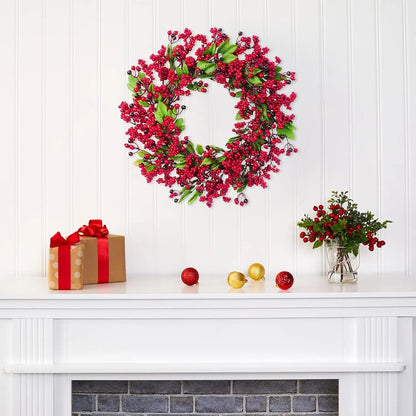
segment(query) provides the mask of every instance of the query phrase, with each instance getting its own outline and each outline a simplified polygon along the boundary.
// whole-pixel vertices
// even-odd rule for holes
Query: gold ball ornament
[[[259,263],[254,263],[249,267],[248,272],[249,277],[255,280],[259,280],[264,278],[265,273],[265,269],[263,265]]]
[[[242,288],[247,281],[247,280],[244,274],[236,271],[232,271],[228,276],[227,281],[230,286],[236,289]]]

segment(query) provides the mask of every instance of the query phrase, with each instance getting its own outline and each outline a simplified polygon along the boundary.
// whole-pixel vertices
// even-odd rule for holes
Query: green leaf
[[[161,125],[163,122],[163,117],[160,113],[156,112],[155,113],[155,118]]]
[[[138,75],[138,79],[140,79],[140,80],[145,77],[147,76],[142,72],[141,71]]]
[[[256,141],[257,142],[253,142],[253,147],[254,147],[256,151],[260,151],[261,147],[260,144]]]
[[[231,138],[227,141],[227,144],[232,143],[236,140],[240,138],[240,136],[235,136]]]
[[[153,165],[149,165],[145,167],[146,171],[148,172],[153,171],[156,167]]]
[[[173,56],[171,46],[169,43],[167,46],[167,53],[170,61],[172,62],[173,60]]]
[[[251,77],[253,78],[247,78],[248,82],[249,82],[254,85],[257,85],[262,83],[261,79],[259,77],[255,76]]]
[[[214,42],[204,51],[204,55],[208,55],[213,56],[215,52],[216,48],[216,46]]]
[[[200,192],[196,191],[195,191],[191,198],[188,200],[188,204],[192,204],[201,194]]]
[[[186,164],[187,163],[183,162],[182,163],[178,163],[174,166],[178,169],[184,169]]]
[[[143,159],[138,159],[132,163],[134,164],[134,165],[138,167],[142,162],[143,164]]]
[[[223,54],[221,58],[221,61],[226,64],[227,64],[237,59],[237,56],[233,54]]]
[[[204,158],[204,159],[201,164],[201,166],[206,165],[211,165],[212,163],[211,159],[209,158]]]
[[[138,156],[142,157],[142,158],[148,153],[144,151],[140,151],[136,154],[138,154]]]
[[[197,67],[203,71],[205,70],[210,63],[205,61],[198,61],[197,63]]]
[[[262,103],[261,106],[262,113],[264,117],[268,118],[267,113],[267,108],[266,104]]]
[[[130,84],[126,84],[128,89],[135,94],[137,93],[134,91],[134,88],[136,88],[136,85],[134,85],[134,86]]]
[[[241,113],[236,113],[235,119],[237,120],[241,120],[243,117],[239,114]]]
[[[175,123],[178,127],[182,126],[184,122],[183,118],[178,118],[175,122]]]
[[[207,78],[211,79],[213,78],[212,75],[202,73],[199,77],[199,78],[203,79],[207,79]]]
[[[164,102],[159,102],[156,111],[160,113],[163,117],[166,117],[168,114],[168,110],[166,104],[162,103]]]
[[[198,144],[196,147],[196,150],[198,154],[202,155],[204,151],[203,147],[202,146]]]
[[[128,83],[132,85],[136,86],[137,82],[137,78],[131,75],[129,75],[128,78]]]
[[[138,101],[139,104],[144,107],[149,107],[150,105],[150,104],[144,101]]]
[[[244,185],[238,188],[237,191],[239,193],[244,191],[247,186],[247,184],[244,184]]]
[[[188,84],[187,87],[189,90],[193,90],[197,89],[197,85],[193,84]]]
[[[230,44],[228,48],[224,50],[223,54],[232,54],[237,50],[238,46],[239,45],[234,44]]]
[[[185,161],[186,158],[185,157],[183,154],[178,154],[170,158],[173,160],[178,161]]]
[[[181,77],[183,73],[183,70],[181,68],[177,67],[175,70],[178,76]]]
[[[189,70],[187,65],[185,64],[187,63],[183,63],[183,67],[182,67],[184,75],[185,74],[189,74]]]
[[[318,240],[317,239],[314,243],[313,247],[314,249],[319,247],[323,245],[323,241]]]
[[[239,91],[235,94],[235,97],[239,98],[242,97],[242,93],[243,92]]]
[[[209,63],[209,64],[205,70],[205,73],[208,74],[212,74],[216,68],[216,64],[214,63]]]
[[[278,135],[283,135],[289,139],[294,140],[295,138],[293,130],[287,127],[287,125],[285,125],[283,129],[276,129]]]
[[[189,141],[187,145],[186,144],[186,148],[187,148],[189,152],[194,153],[195,153],[195,150],[194,145],[192,141]]]
[[[221,54],[225,53],[225,50],[229,47],[229,43],[230,41],[228,37],[227,39],[220,44],[217,50],[219,54],[220,52]]]
[[[179,200],[179,203],[183,201],[185,199],[192,193],[192,189],[188,189],[184,191],[181,196]]]

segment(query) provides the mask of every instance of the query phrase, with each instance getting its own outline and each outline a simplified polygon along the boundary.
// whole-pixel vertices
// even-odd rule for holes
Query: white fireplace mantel
[[[272,279],[250,283],[240,290],[229,289],[223,276],[204,277],[198,286],[186,287],[177,276],[129,276],[126,283],[87,286],[81,291],[48,291],[46,278],[0,278],[0,415],[5,416],[71,416],[71,381],[77,379],[262,379],[335,378],[339,380],[340,398],[339,406],[340,416],[411,416],[416,414],[415,395],[415,350],[416,282],[401,276],[387,276],[381,277],[361,275],[358,283],[344,286],[330,284],[322,277],[304,276],[295,278],[295,284],[291,290],[285,292],[276,288]]]

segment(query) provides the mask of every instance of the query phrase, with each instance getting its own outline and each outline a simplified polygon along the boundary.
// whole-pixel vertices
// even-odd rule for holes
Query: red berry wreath
[[[150,56],[151,65],[140,59],[128,72],[129,80],[128,87],[133,93],[133,103],[120,103],[121,118],[132,125],[126,133],[129,137],[125,147],[129,149],[129,156],[138,155],[135,163],[149,182],[156,178],[157,183],[162,183],[171,188],[169,196],[179,203],[189,197],[188,204],[198,199],[210,206],[215,198],[222,197],[225,202],[231,201],[227,194],[231,186],[238,194],[234,201],[242,206],[248,201],[242,193],[246,187],[257,186],[267,187],[266,181],[270,179],[270,172],[279,172],[280,155],[298,151],[286,139],[294,139],[294,115],[287,113],[296,97],[294,91],[288,96],[279,92],[295,78],[293,72],[281,72],[280,60],[277,56],[274,63],[266,57],[268,49],[260,47],[258,36],[244,37],[239,33],[236,43],[232,44],[228,36],[219,29],[211,28],[211,40],[202,34],[193,35],[188,28],[182,33],[168,31],[169,44]],[[186,128],[180,114],[187,108],[179,103],[181,96],[188,96],[194,91],[205,93],[208,87],[207,78],[225,86],[231,96],[238,98],[234,136],[229,139],[223,148],[211,145],[203,146],[191,142],[187,136],[181,137],[181,132]]]

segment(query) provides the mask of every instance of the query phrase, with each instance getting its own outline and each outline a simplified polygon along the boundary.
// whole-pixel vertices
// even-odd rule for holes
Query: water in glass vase
[[[338,283],[355,283],[357,280],[357,270],[360,263],[359,252],[357,256],[352,253],[347,252],[341,244],[339,240],[334,239],[326,245],[326,252],[329,269],[328,270],[328,278],[329,282]]]

